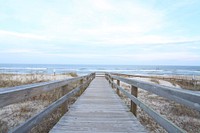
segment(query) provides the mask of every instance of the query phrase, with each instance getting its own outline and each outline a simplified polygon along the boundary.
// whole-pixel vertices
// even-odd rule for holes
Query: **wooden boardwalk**
[[[78,100],[73,104],[69,110],[52,129],[49,133],[85,133],[104,132],[108,133],[115,132],[122,133],[126,132],[137,133],[145,133],[146,131],[145,129],[134,116],[129,110],[127,107],[119,97],[112,89],[109,85],[108,81],[103,77],[96,77],[91,83],[84,93],[80,96]]]

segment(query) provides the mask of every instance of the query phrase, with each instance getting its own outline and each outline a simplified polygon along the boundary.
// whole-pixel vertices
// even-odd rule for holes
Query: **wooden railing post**
[[[120,80],[117,80],[117,85],[120,86]],[[119,89],[117,87],[117,93],[119,96],[120,92],[119,94]]]
[[[110,76],[108,74],[108,77],[107,77],[110,85],[111,82],[110,81]]]
[[[61,108],[62,108],[62,114],[65,114],[68,110],[68,101],[64,102]],[[64,96],[67,92],[67,85],[66,85],[62,87],[62,96]]]
[[[131,99],[131,111],[136,117],[137,115],[137,106]],[[137,97],[138,93],[138,88],[134,86],[131,86],[131,94],[136,97]]]
[[[113,85],[114,80],[115,79],[111,78],[112,82],[112,88],[114,88],[114,83]]]
[[[84,81],[83,80],[85,79],[81,79],[80,81],[80,85],[82,85]],[[81,87],[79,95],[80,94],[81,95],[83,91],[83,87],[82,89]]]

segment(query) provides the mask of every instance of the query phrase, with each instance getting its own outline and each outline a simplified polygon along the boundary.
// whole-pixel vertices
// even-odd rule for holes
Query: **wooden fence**
[[[150,116],[160,125],[167,131],[171,133],[178,133],[187,132],[182,129],[181,129],[170,121],[158,113],[156,112],[150,107],[145,104],[140,100],[137,97],[138,88],[143,89],[147,91],[155,94],[159,96],[167,98],[168,100],[172,100],[176,102],[184,105],[195,110],[200,111],[200,93],[198,92],[190,91],[188,90],[178,89],[171,87],[167,87],[150,83],[145,82],[131,79],[129,79],[114,75],[107,73],[106,72],[106,77],[107,79],[110,83],[112,87],[116,88],[117,94],[121,93],[120,92],[120,91],[129,98],[130,98],[131,102],[131,110],[134,115],[136,115],[137,106],[138,106],[142,109]],[[120,86],[120,81],[128,84],[131,85],[131,94],[125,90],[125,89]],[[114,80],[117,80],[117,83],[114,82]]]
[[[7,88],[3,89],[0,89],[0,107],[3,107],[12,104],[24,101],[25,100],[34,96],[40,95],[41,93],[45,93],[55,89],[61,89],[62,93],[62,97],[61,97],[54,102],[52,103],[42,111],[37,114],[15,128],[8,132],[17,133],[25,133],[29,131],[35,126],[39,123],[45,118],[47,117],[55,110],[59,107],[62,107],[63,115],[67,110],[68,106],[66,102],[69,98],[78,93],[82,93],[84,90],[94,78],[96,73],[92,73],[92,74],[85,76],[69,79],[65,80],[55,81],[40,83],[33,84],[20,86]],[[67,94],[67,86],[75,82],[79,82],[79,85],[75,88],[69,92]]]

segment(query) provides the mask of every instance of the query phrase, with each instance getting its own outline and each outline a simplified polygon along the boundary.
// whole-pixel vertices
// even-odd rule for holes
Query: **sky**
[[[0,63],[44,64],[94,64],[131,65],[200,65],[200,0],[0,0]]]

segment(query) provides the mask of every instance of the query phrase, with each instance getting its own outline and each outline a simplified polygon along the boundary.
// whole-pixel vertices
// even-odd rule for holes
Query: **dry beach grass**
[[[22,102],[9,105],[4,107],[0,109],[0,133],[4,133],[22,123],[29,118],[33,116],[41,111],[51,103],[53,102],[60,97],[62,93],[61,93],[58,88],[57,90],[53,90],[44,94],[41,94],[37,96],[32,97]],[[58,80],[62,79],[71,78],[78,75],[71,73],[69,74],[62,74],[56,75],[32,74],[26,74],[28,75],[20,74],[1,74],[0,77],[0,87],[9,87],[27,84],[42,82],[53,80]],[[43,120],[43,125],[39,126],[38,126],[31,131],[34,132],[48,132],[61,116],[61,109],[59,108],[47,119]],[[68,91],[69,91],[78,85],[75,83],[70,86],[68,86]],[[74,102],[76,98],[74,97],[67,102],[72,103]]]
[[[65,73],[61,74],[57,74],[54,76],[55,75],[45,74],[0,74],[0,88],[10,87],[22,85],[36,83],[48,81],[64,79],[73,77],[77,77],[78,75],[75,73]]]
[[[138,98],[146,104],[165,117],[169,120],[176,124],[176,125],[190,133],[199,133],[200,131],[200,112],[194,110],[174,102],[146,91],[141,89],[138,89]],[[137,110],[137,116],[141,123],[152,133],[166,133],[166,131],[160,126],[150,117],[142,110],[139,107]],[[133,78],[135,79],[153,83],[167,86],[181,88],[181,84],[173,84],[170,82],[157,79],[150,79],[144,78],[146,79],[138,78]],[[121,94],[120,95],[121,99],[122,98],[126,105],[130,107],[130,101],[125,95]],[[122,82],[121,84],[124,89],[130,92],[131,90],[129,85]]]

